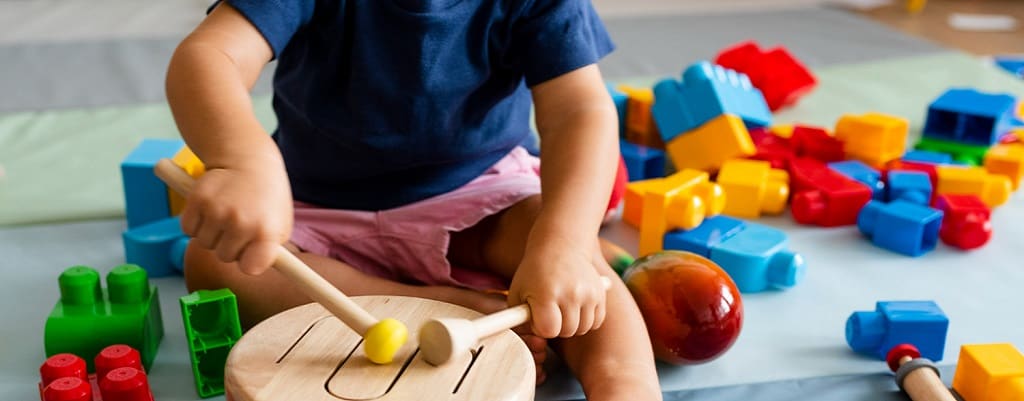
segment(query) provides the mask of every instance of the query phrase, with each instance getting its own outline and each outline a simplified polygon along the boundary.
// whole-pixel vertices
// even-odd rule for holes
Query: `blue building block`
[[[666,144],[676,137],[699,127],[717,116],[727,113],[739,116],[749,128],[771,126],[772,117],[762,93],[752,85],[748,77],[744,74],[703,61],[690,66],[684,71],[681,82],[671,79],[662,80],[654,86],[655,101],[651,111]]]
[[[630,182],[646,179],[664,177],[666,160],[664,152],[659,150],[631,143],[624,140],[620,140],[620,151],[626,166]]]
[[[833,162],[828,164],[830,169],[867,186],[872,190],[872,199],[879,200],[884,200],[885,194],[885,183],[882,181],[881,174],[878,170],[858,160],[846,160],[848,161]]]
[[[619,125],[619,134],[620,138],[624,138],[626,134],[626,117],[628,101],[628,96],[624,93],[618,90],[613,86],[609,84],[605,85],[614,103],[618,113]]]
[[[995,57],[995,64],[999,67],[1005,70],[1018,77],[1024,78],[1024,58]]]
[[[930,204],[933,189],[930,177],[927,173],[920,171],[911,171],[893,170],[888,173],[888,194],[887,201],[891,202],[897,200],[902,200],[917,204],[926,206]]]
[[[172,158],[185,145],[181,139],[146,139],[122,160],[121,167],[127,222],[130,229],[158,220],[170,217],[169,197],[166,185],[153,173],[153,168],[158,160],[162,158]]]
[[[161,277],[170,275],[182,270],[184,250],[188,243],[189,239],[181,230],[179,217],[171,217],[126,230],[122,235],[127,263],[138,265],[145,269],[150,277]]]
[[[934,249],[937,243],[943,212],[929,207],[901,200],[897,200],[887,204],[876,201],[871,201],[862,208],[858,216],[857,225],[861,232],[870,239],[876,246],[910,256],[919,256]]]
[[[947,153],[923,150],[912,150],[905,153],[901,160],[906,161],[933,164],[941,164],[946,165],[954,163],[952,155]]]
[[[976,146],[991,146],[999,142],[999,138],[1016,124],[1015,113],[1016,98],[1007,94],[992,94],[980,92],[973,89],[956,88],[948,90],[929,105],[923,136],[927,138],[950,141]]]
[[[939,362],[943,357],[949,321],[943,311],[932,301],[891,301],[877,303],[875,311],[857,311],[850,315],[846,324],[846,341],[855,352],[872,356],[881,360],[885,360],[888,352],[894,347],[904,343],[914,345],[921,353],[923,357]]]
[[[802,278],[805,272],[805,263],[801,256],[787,249],[788,240],[784,232],[771,227],[720,215],[705,219],[701,225],[692,230],[677,230],[664,235],[664,248],[668,250],[679,250],[692,252],[708,258],[716,263],[728,273],[740,291],[746,293],[763,291],[769,289],[784,289],[796,285]]]
[[[663,246],[667,250],[678,250],[691,252],[709,259],[711,258],[711,249],[746,228],[746,223],[741,220],[722,215],[718,215],[704,219],[700,226],[691,230],[675,230],[665,234]]]

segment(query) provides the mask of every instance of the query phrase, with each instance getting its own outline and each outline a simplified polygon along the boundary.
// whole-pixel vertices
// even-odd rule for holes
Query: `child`
[[[617,163],[616,114],[595,62],[612,50],[611,42],[588,0],[231,0],[217,5],[203,23],[178,47],[168,69],[167,93],[178,127],[189,145],[206,164],[207,172],[197,182],[182,215],[182,229],[194,238],[185,256],[188,289],[229,287],[237,294],[244,323],[249,326],[271,315],[310,301],[270,267],[275,247],[281,243],[348,295],[389,294],[438,299],[489,313],[511,304],[528,303],[533,315],[531,335],[522,336],[541,364],[547,340],[552,338],[591,400],[661,400],[652,351],[641,315],[626,288],[600,256],[597,235]],[[253,114],[248,93],[262,69],[276,58],[274,105],[279,125],[273,136],[267,135]],[[531,99],[543,148],[543,168],[518,145],[528,137]],[[477,290],[508,289],[507,301]],[[613,278],[613,288],[604,290],[599,276]]]

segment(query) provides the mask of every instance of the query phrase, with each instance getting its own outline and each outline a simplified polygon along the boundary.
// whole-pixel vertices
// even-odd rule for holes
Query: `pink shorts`
[[[476,179],[453,191],[400,207],[377,212],[357,211],[322,208],[295,201],[294,227],[291,241],[302,250],[342,261],[368,274],[401,282],[431,285],[447,285],[481,289],[505,289],[508,285],[502,277],[486,272],[452,266],[446,257],[451,233],[469,228],[485,218],[508,208],[526,198],[540,193],[539,160],[520,147],[515,149]]]

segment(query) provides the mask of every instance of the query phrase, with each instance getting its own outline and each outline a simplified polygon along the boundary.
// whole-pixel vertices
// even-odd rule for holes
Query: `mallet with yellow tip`
[[[307,295],[322,306],[363,337],[364,352],[372,362],[380,364],[390,363],[397,352],[407,341],[408,331],[403,323],[394,319],[378,320],[319,275],[283,246],[279,246],[273,267],[290,279],[294,283]],[[194,183],[193,178],[168,159],[161,159],[155,166],[155,174],[178,193],[187,197]]]

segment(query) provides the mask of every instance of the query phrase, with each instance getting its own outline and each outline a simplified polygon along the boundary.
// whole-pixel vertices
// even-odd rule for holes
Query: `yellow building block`
[[[984,167],[987,172],[1008,177],[1014,190],[1018,189],[1024,174],[1024,144],[1016,143],[1011,144],[1002,144],[994,146],[985,154],[984,161]]]
[[[188,146],[184,146],[172,159],[173,163],[187,172],[191,177],[196,178],[205,173],[205,167],[199,159],[191,150]],[[171,215],[175,216],[180,214],[184,208],[185,204],[185,199],[175,191],[169,188],[168,192],[171,211]]]
[[[720,214],[725,205],[725,195],[720,186],[710,181],[708,173],[690,169],[686,169],[665,178],[650,188],[644,193],[639,240],[639,257],[663,250],[664,235],[671,229],[693,229],[700,225],[705,217]]]
[[[1012,189],[1010,179],[1003,175],[989,174],[984,168],[940,165],[936,167],[938,179],[936,191],[938,195],[951,194],[970,194],[977,195],[990,209],[1003,204],[1009,199]]]
[[[664,149],[664,144],[651,111],[654,100],[653,88],[643,88],[621,85],[617,88],[627,96],[626,129],[626,140],[632,143],[658,149]]]
[[[843,115],[837,123],[835,130],[835,137],[843,141],[847,157],[859,160],[876,168],[883,168],[887,162],[898,159],[905,153],[909,126],[909,122],[904,118],[878,113],[867,113],[859,116],[853,115]]]
[[[926,5],[927,0],[907,0],[906,4],[906,8],[908,12],[913,13],[918,13],[922,11]]]
[[[723,114],[709,121],[700,127],[678,136],[667,143],[666,150],[677,170],[694,169],[709,172],[716,172],[722,164],[729,160],[753,155],[756,151],[747,129],[739,117],[729,114]]]
[[[639,229],[641,224],[644,196],[651,188],[658,187],[665,178],[654,178],[645,180],[635,181],[627,184],[626,191],[623,200],[623,211],[622,218],[625,223],[631,226]]]
[[[783,124],[779,125],[775,125],[770,127],[770,131],[774,134],[779,137],[786,138],[791,138],[795,126],[792,124]]]
[[[717,179],[718,183],[726,194],[726,202],[722,214],[742,218],[759,218],[762,212],[770,214],[780,214],[786,206],[789,194],[789,176],[785,170],[771,168],[771,163],[763,161],[735,159],[728,161],[722,166]]]
[[[1024,357],[1012,344],[1005,343],[1001,344],[989,344],[963,345],[960,351],[959,360],[953,380],[953,388],[966,401],[1007,401],[1024,400]]]

